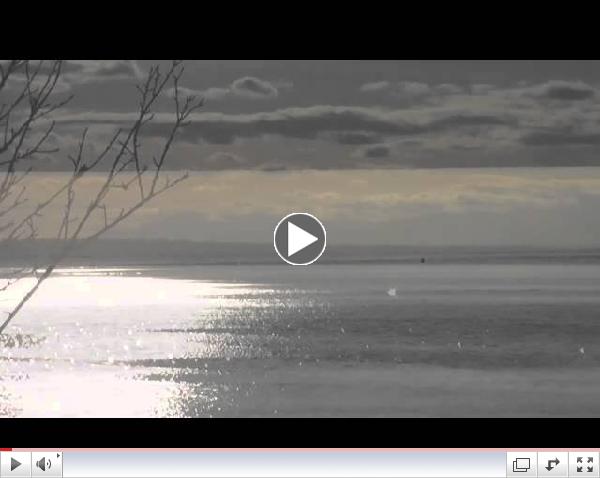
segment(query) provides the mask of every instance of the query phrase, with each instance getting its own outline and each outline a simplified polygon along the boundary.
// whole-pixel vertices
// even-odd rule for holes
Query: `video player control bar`
[[[238,478],[452,478],[485,478],[544,477],[569,478],[598,477],[599,451],[531,451],[479,450],[343,449],[192,449],[174,450],[164,449],[142,450],[71,449],[65,450],[36,450],[14,449],[0,453],[0,478],[16,477],[29,478],[38,477],[63,478]]]

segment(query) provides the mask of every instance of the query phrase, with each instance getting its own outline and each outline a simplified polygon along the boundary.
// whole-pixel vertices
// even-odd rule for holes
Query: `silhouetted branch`
[[[50,206],[60,200],[64,200],[63,213],[53,221],[57,224],[56,236],[64,242],[60,251],[40,272],[34,267],[35,281],[0,325],[0,334],[61,262],[75,249],[99,237],[125,220],[154,198],[174,187],[187,178],[187,173],[174,178],[159,182],[167,159],[178,132],[189,120],[190,114],[203,104],[193,97],[181,98],[178,83],[184,71],[180,61],[175,61],[163,72],[156,66],[151,67],[145,80],[137,88],[139,95],[138,114],[129,128],[119,128],[111,137],[100,153],[90,158],[86,158],[86,147],[88,140],[88,129],[84,128],[75,153],[66,156],[73,168],[69,178],[44,200],[38,203],[30,212],[2,223],[2,218],[12,216],[26,200],[26,187],[17,188],[33,169],[22,167],[24,161],[35,163],[50,154],[56,154],[58,149],[46,147],[55,127],[54,121],[48,122],[48,117],[67,103],[71,97],[54,102],[50,99],[60,77],[63,62],[55,61],[48,67],[42,62],[33,65],[28,61],[16,61],[0,66],[0,94],[15,77],[20,77],[20,87],[11,100],[0,105],[0,175],[0,236],[0,243],[10,241],[35,238],[38,234],[38,220],[49,211]],[[173,84],[174,119],[168,134],[161,148],[148,161],[143,155],[140,141],[144,128],[154,120],[153,108],[167,86]],[[100,186],[78,216],[73,216],[74,211],[82,209],[76,185],[90,172],[102,166],[108,166]],[[117,212],[112,212],[108,206],[112,191],[128,191],[132,187],[137,187],[137,199]],[[47,122],[39,135],[33,138],[41,119]],[[32,269],[23,269],[22,274],[32,273]],[[92,222],[97,215],[100,220]]]

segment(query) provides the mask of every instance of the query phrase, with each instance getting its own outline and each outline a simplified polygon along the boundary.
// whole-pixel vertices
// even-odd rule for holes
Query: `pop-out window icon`
[[[513,472],[526,472],[531,468],[530,463],[530,458],[516,458],[513,462]]]

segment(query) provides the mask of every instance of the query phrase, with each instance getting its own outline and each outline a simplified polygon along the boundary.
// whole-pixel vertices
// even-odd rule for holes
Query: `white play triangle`
[[[290,221],[288,221],[288,257],[289,257],[310,245],[319,240],[319,238],[309,233],[303,229],[297,226]]]

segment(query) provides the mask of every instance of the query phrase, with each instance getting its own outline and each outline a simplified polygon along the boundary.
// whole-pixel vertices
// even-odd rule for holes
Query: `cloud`
[[[441,95],[457,95],[462,94],[465,92],[463,88],[457,85],[448,83],[440,84],[432,88],[437,93]]]
[[[520,140],[523,144],[531,146],[556,146],[575,145],[600,146],[600,134],[596,133],[581,133],[566,131],[535,131],[524,135],[523,135]]]
[[[234,81],[231,85],[231,91],[238,96],[261,99],[266,98],[274,98],[278,96],[278,90],[269,82],[252,77],[244,77]]]
[[[596,89],[589,85],[580,81],[555,81],[546,82],[541,84],[529,87],[524,89],[523,93],[536,98],[566,101],[574,101],[592,99],[596,94]]]
[[[492,95],[512,99],[520,97],[554,101],[571,101],[590,100],[597,96],[597,88],[582,81],[551,80],[546,82],[535,84],[520,84],[510,87],[499,87],[492,84],[473,84],[465,88],[458,85],[449,83],[435,84],[408,81],[392,83],[388,81],[382,81],[366,83],[359,87],[360,92],[371,94],[378,93],[384,93],[389,96],[398,99],[416,101],[421,101],[447,98],[447,97],[468,95],[473,96],[481,96]]]
[[[235,80],[227,87],[212,87],[204,90],[200,90],[182,87],[179,88],[183,94],[201,97],[207,100],[213,100],[217,101],[229,98],[239,98],[257,100],[264,100],[278,98],[280,89],[292,89],[293,83],[284,81],[272,83],[258,78],[247,76]],[[172,87],[165,92],[167,96],[173,97],[174,91]]]
[[[137,81],[143,78],[144,73],[134,60],[63,60],[61,67],[61,72],[53,91],[55,93],[64,93],[71,90],[73,86],[96,82],[119,81]],[[32,60],[29,64],[31,75],[35,72],[38,76],[34,82],[34,86],[42,86],[45,82],[47,77],[53,70],[54,61],[44,60]],[[25,68],[21,68],[9,78],[8,86],[12,91],[17,90],[25,83]],[[0,61],[3,66],[7,61]]]
[[[427,126],[403,118],[402,112],[375,108],[317,105],[308,107],[288,108],[271,111],[245,114],[228,114],[212,112],[194,114],[190,118],[191,122],[182,132],[182,137],[189,141],[204,141],[215,144],[229,144],[240,138],[256,138],[268,135],[276,135],[291,138],[316,139],[321,133],[344,132],[368,132],[372,134],[387,134],[396,135],[417,134],[426,130]],[[58,120],[64,124],[112,124],[121,126],[135,119],[135,114],[105,113],[84,113],[64,116]],[[144,134],[164,137],[169,130],[172,116],[168,114],[156,114],[154,123],[148,124]]]
[[[26,85],[26,76],[19,74],[13,74],[8,79],[2,91],[8,95],[13,95],[20,94],[24,89]],[[66,81],[62,75],[57,80],[52,91],[55,94],[63,94],[69,92],[72,88],[71,84]],[[32,80],[31,85],[34,90],[41,88],[46,84],[47,76],[40,71],[40,73],[36,78]],[[2,98],[2,104],[7,100]]]
[[[472,95],[484,95],[497,89],[494,85],[490,84],[480,83],[475,83],[477,84],[472,84],[469,89]]]
[[[216,170],[239,169],[247,165],[247,159],[240,156],[229,152],[216,152],[206,157],[202,162],[204,167],[198,169]]]
[[[226,88],[222,88],[214,87],[201,91],[190,90],[184,88],[186,95],[191,96],[196,96],[204,98],[207,100],[220,100],[230,95],[231,91]],[[172,96],[173,89],[169,90]]]
[[[400,97],[414,99],[424,97],[430,95],[432,90],[428,84],[419,82],[399,82],[393,90],[393,95]]]
[[[365,144],[376,142],[382,136],[400,136],[419,135],[448,130],[455,130],[466,127],[513,126],[517,124],[517,120],[504,113],[498,116],[480,114],[458,113],[444,114],[434,118],[419,119],[406,114],[401,110],[387,110],[375,108],[318,105],[304,108],[289,108],[272,111],[239,115],[232,115],[217,113],[205,113],[194,116],[191,123],[182,134],[190,141],[202,140],[213,144],[231,144],[237,139],[258,138],[267,135],[275,135],[288,138],[309,139],[326,138],[328,134],[341,144],[358,144],[361,140]],[[156,133],[162,136],[162,125],[157,125]]]
[[[451,114],[434,120],[429,123],[429,129],[434,130],[450,130],[462,127],[477,127],[500,126],[518,126],[518,119],[513,116],[509,115],[475,114],[459,113],[457,114]]]
[[[536,84],[515,83],[511,86],[484,84],[461,86],[451,83],[397,82],[393,83],[381,81],[364,84],[361,89],[374,95],[377,101],[370,103],[363,97],[363,106],[324,104],[256,111],[256,105],[244,105],[244,113],[200,111],[190,116],[191,123],[181,131],[178,140],[185,145],[189,154],[175,162],[177,166],[204,169],[292,169],[397,168],[492,167],[600,165],[600,100],[592,86],[581,82],[552,81]],[[82,112],[56,118],[61,126],[82,128],[91,125],[107,127],[127,127],[135,118],[134,113]],[[237,95],[241,98],[274,96],[273,90],[263,81],[251,76],[235,80],[228,88],[210,88],[202,92],[185,89],[184,93],[202,93],[216,99]],[[158,111],[153,122],[144,127],[143,135],[157,139],[164,138],[170,130],[173,115]],[[216,146],[225,153],[242,151],[244,159],[224,156],[200,160],[190,158],[203,158]],[[388,95],[404,95],[405,102],[391,102]],[[387,95],[381,103],[377,91]],[[583,101],[576,98],[590,97]]]
[[[136,81],[141,79],[144,75],[144,73],[135,60],[66,60],[63,69],[63,77],[66,82],[73,84],[78,84],[96,82],[131,80]]]
[[[405,81],[393,83],[386,81],[379,81],[363,84],[359,89],[361,92],[371,94],[380,93],[384,93],[396,99],[413,102],[419,101],[430,100],[446,96],[464,94],[464,89],[457,85],[447,83],[431,85],[423,82]]]
[[[215,76],[210,62],[188,70],[182,94],[201,96],[212,102],[209,110],[200,109],[190,117],[191,123],[180,131],[169,166],[175,168],[206,170],[273,169],[411,168],[600,165],[600,96],[590,74],[582,74],[581,80],[522,81],[521,74],[473,75],[468,72],[449,75],[413,71],[406,81],[398,81],[396,69],[374,68],[370,76],[365,76],[366,69],[340,79],[338,69],[333,75],[324,68],[307,80],[304,70],[287,64],[246,68],[247,64],[218,72],[224,83],[202,83],[202,78]],[[115,127],[129,128],[135,118],[136,92],[122,81],[132,81],[144,74],[137,63],[125,60],[105,61],[72,60],[64,63],[63,77],[57,87],[61,92],[72,88],[76,94],[69,111],[57,112],[56,141],[62,152],[44,167],[59,170],[67,165],[66,155],[73,149],[83,128],[90,126],[89,144],[99,150]],[[143,145],[149,151],[159,146],[170,130],[173,118],[170,101],[157,101],[154,120],[143,129]],[[281,78],[289,76],[301,87],[291,96],[284,93],[295,85]],[[97,95],[95,81],[108,83]],[[93,87],[75,88],[83,83]],[[565,78],[558,73],[549,77]],[[503,83],[493,84],[498,77]]]
[[[381,141],[381,136],[373,133],[359,131],[355,132],[348,132],[344,131],[342,132],[337,132],[331,135],[332,139],[336,142],[342,145],[357,145],[372,144],[377,143]]]
[[[391,83],[387,81],[380,81],[376,82],[373,82],[367,83],[363,85],[360,87],[360,91],[365,92],[375,92],[388,90],[391,86]]]
[[[220,88],[211,88],[204,90],[196,90],[185,87],[179,86],[178,89],[180,95],[185,97],[188,96],[192,96],[198,98],[203,98],[206,100],[220,100],[230,95],[231,93],[230,89]],[[170,98],[174,97],[175,92],[174,88],[170,88],[165,91],[165,95]]]
[[[392,110],[375,107],[317,105],[303,108],[286,108],[272,111],[242,114],[229,114],[213,112],[196,113],[190,117],[191,123],[181,131],[178,144],[186,144],[186,154],[173,163],[183,168],[208,169],[342,169],[367,167],[406,168],[474,167],[543,165],[544,160],[537,156],[515,154],[514,148],[520,144],[522,149],[529,146],[519,141],[519,130],[523,129],[522,120],[503,111],[497,114],[439,109],[424,114],[425,108],[417,112],[401,109]],[[78,113],[57,118],[61,126],[70,127],[80,126],[126,127],[134,120],[135,115],[122,113]],[[195,152],[212,145],[230,146],[239,150],[242,145],[241,141],[249,141],[253,144],[268,144],[270,149],[244,155],[246,159],[218,156],[209,161],[189,158],[205,157],[205,153]],[[145,137],[163,139],[170,130],[171,114],[157,113],[154,122],[147,125],[142,132]],[[307,141],[319,141],[315,152],[300,153],[296,142]],[[352,146],[363,146],[355,151],[339,149]]]
[[[360,152],[361,156],[367,159],[388,158],[391,154],[391,147],[386,144],[378,144],[363,148]]]

